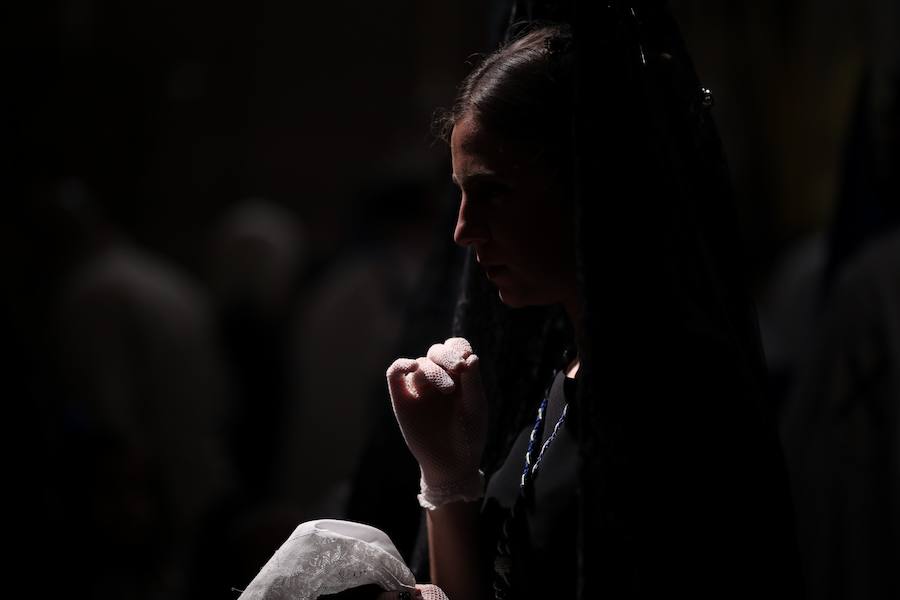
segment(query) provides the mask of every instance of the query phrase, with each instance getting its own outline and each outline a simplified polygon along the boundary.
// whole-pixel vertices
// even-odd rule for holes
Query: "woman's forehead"
[[[461,184],[467,179],[486,175],[501,176],[518,170],[524,153],[518,151],[515,145],[507,142],[483,127],[476,118],[469,114],[460,119],[453,128],[451,135],[451,150],[454,180]]]
[[[451,152],[458,154],[462,153],[479,155],[490,154],[493,148],[499,140],[483,127],[479,121],[469,113],[457,121],[451,132]]]

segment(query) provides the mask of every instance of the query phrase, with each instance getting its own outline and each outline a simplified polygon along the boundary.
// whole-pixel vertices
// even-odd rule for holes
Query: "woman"
[[[408,447],[422,468],[420,504],[427,509],[431,579],[453,599],[590,597],[641,598],[682,591],[696,597],[796,597],[792,534],[778,451],[759,394],[760,366],[751,308],[728,266],[733,266],[733,225],[722,197],[720,162],[710,158],[707,118],[681,96],[680,77],[693,84],[692,69],[663,12],[625,10],[613,13],[609,44],[581,45],[577,60],[571,33],[565,26],[535,28],[483,60],[462,83],[455,106],[442,119],[452,153],[452,178],[462,193],[454,240],[471,251],[467,280],[458,308],[457,336],[430,348],[424,358],[396,360],[386,372],[394,410]],[[634,236],[654,234],[643,247],[618,248],[620,256],[602,255],[592,233],[600,201],[615,203],[625,190],[640,200],[650,188],[656,211],[630,226]],[[585,87],[585,71],[600,46],[614,93],[617,83],[630,82],[636,95],[621,113],[576,114],[574,101],[593,97]],[[625,188],[614,171],[595,178],[585,157],[604,156],[615,163],[617,152],[645,170]],[[585,131],[608,131],[600,152],[586,151],[584,138],[573,140],[573,119]],[[628,138],[617,134],[635,115],[640,123]],[[624,391],[605,384],[623,376],[631,382]],[[669,251],[653,255],[657,242]],[[619,314],[601,314],[612,306]]]

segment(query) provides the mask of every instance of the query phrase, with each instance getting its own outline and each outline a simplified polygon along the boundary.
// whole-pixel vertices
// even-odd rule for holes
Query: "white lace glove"
[[[477,499],[483,496],[484,476],[478,468],[484,448],[487,424],[487,411],[477,358],[468,342],[462,338],[450,338],[443,343],[432,345],[426,356],[416,359],[397,359],[387,371],[387,380],[394,411],[407,445],[419,464],[422,476],[419,500],[423,507],[431,509],[452,501]]]

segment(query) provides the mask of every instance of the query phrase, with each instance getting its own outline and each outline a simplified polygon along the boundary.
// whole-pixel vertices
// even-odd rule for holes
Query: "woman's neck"
[[[574,359],[566,365],[566,376],[570,378],[575,378],[579,370],[581,361],[581,341],[583,338],[583,328],[581,304],[577,295],[567,301],[563,302],[563,306],[572,326],[575,335],[576,351]]]

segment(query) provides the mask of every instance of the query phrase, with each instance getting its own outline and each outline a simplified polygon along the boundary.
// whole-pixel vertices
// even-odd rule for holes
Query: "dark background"
[[[435,108],[448,105],[473,53],[491,50],[503,23],[504,2],[297,3],[281,1],[114,2],[106,0],[70,0],[7,6],[4,26],[7,51],[2,120],[7,153],[0,264],[8,456],[20,573],[92,598],[234,597],[298,522],[320,516],[345,516],[355,467],[387,398],[382,372],[395,356],[421,353],[407,329],[449,332],[446,312],[425,325],[406,322],[434,263],[449,250],[454,197],[449,185],[449,155],[429,128]],[[862,196],[881,208],[896,200],[896,176],[896,74],[900,15],[894,1],[670,1],[704,84],[714,92],[716,117],[732,170],[751,285],[760,305],[761,325],[773,379],[773,409],[782,414],[823,321],[818,318],[820,279],[835,266],[835,238],[849,257],[872,232],[884,230],[889,210],[873,209],[857,220],[836,208]],[[453,295],[456,281],[445,281],[446,297]]]

